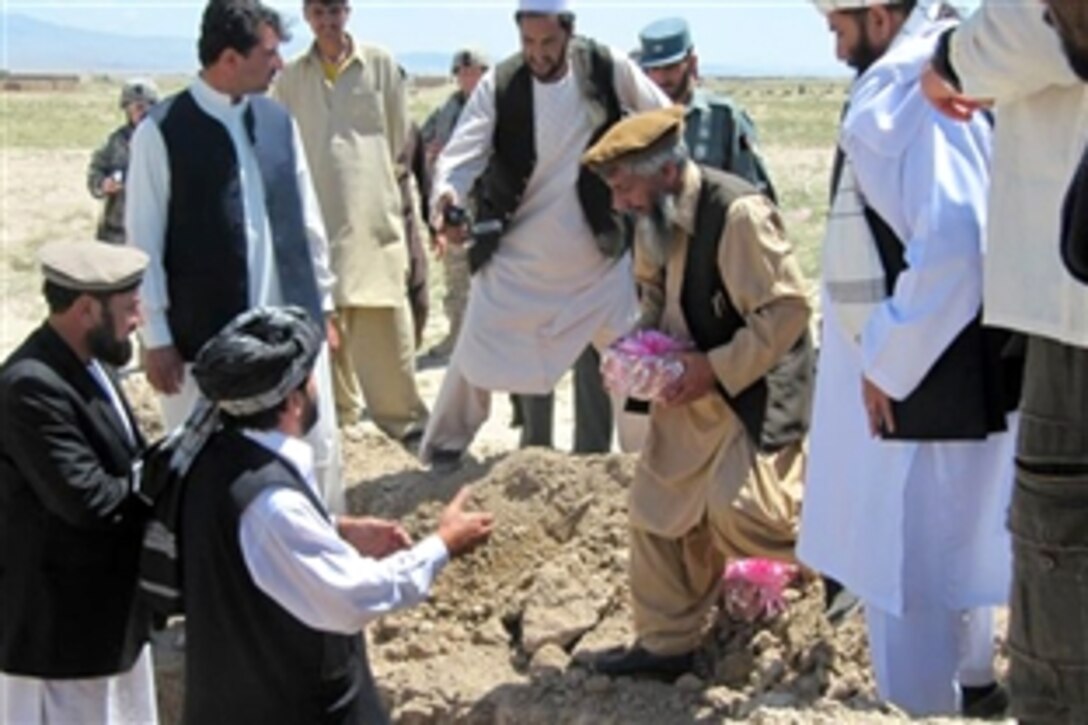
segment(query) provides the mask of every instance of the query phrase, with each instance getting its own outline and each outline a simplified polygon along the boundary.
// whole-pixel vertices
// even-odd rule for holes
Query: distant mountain
[[[15,13],[0,13],[1,42],[6,42],[6,48],[0,48],[0,58],[7,60],[4,69],[13,72],[142,73],[159,74],[192,72],[196,66],[196,40],[177,37],[143,37],[86,30],[47,22]],[[422,52],[409,52],[398,55],[398,60],[411,75],[447,75],[452,53]],[[297,39],[284,49],[285,56],[289,57],[303,49],[305,40]]]
[[[3,36],[6,46],[0,54],[6,61],[6,70],[17,72],[175,73],[192,71],[196,62],[195,41],[176,37],[141,37],[84,30],[46,22],[14,13],[5,13],[0,16],[4,29]]]
[[[196,68],[196,40],[182,37],[147,37],[87,30],[41,20],[17,13],[0,12],[0,63],[7,63],[0,70],[15,72],[45,72],[132,74],[137,73],[160,74],[192,73]],[[448,76],[452,50],[440,52],[424,51],[398,53],[397,59],[409,74],[415,75]],[[788,62],[775,67],[706,63],[699,68],[705,76],[806,75],[806,68],[789,66]],[[284,57],[291,57],[304,49],[310,38],[308,32],[299,32],[283,49]]]

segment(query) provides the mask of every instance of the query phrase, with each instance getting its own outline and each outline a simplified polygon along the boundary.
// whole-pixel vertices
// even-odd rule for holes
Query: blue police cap
[[[680,18],[668,18],[654,22],[642,30],[639,36],[641,45],[641,56],[639,62],[643,68],[651,68],[673,64],[683,60],[694,48],[687,22]]]

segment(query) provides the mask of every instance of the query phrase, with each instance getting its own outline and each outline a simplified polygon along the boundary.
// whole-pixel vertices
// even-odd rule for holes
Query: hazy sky
[[[689,19],[702,64],[743,73],[796,74],[846,74],[845,69],[834,60],[832,40],[824,21],[808,0],[718,0],[714,1],[616,0],[573,0],[579,32],[625,50],[635,46],[639,29],[654,19],[677,14]],[[450,52],[462,45],[480,45],[497,58],[516,50],[517,37],[511,20],[516,0],[414,0],[386,1],[354,0],[350,30],[359,39],[384,45],[395,53],[418,52]],[[196,38],[202,0],[0,0],[4,10],[70,26],[123,34]],[[301,0],[289,2],[271,2],[293,21],[295,38],[287,51],[297,51],[311,36],[301,17]],[[958,6],[973,7],[979,0],[956,0]]]

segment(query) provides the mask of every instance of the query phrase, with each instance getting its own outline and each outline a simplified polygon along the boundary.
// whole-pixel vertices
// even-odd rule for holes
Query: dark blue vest
[[[166,147],[170,171],[170,184],[163,260],[169,303],[167,316],[175,346],[185,360],[193,360],[200,347],[236,315],[250,307],[245,210],[237,155],[227,128],[197,105],[190,91],[184,91],[152,109],[150,116],[158,125]],[[260,167],[275,262],[284,304],[295,304],[308,310],[319,322],[322,318],[320,298],[306,234],[301,196],[298,184],[291,118],[282,106],[266,97],[251,96],[244,120]]]

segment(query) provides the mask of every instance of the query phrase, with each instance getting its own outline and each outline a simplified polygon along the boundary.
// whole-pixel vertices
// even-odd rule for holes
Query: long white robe
[[[893,295],[875,310],[863,332],[860,347],[845,333],[825,292],[822,345],[818,367],[807,479],[798,555],[807,564],[840,580],[870,605],[899,617],[909,605],[962,610],[1006,601],[1011,569],[1009,540],[1003,523],[1011,489],[1014,437],[1012,431],[977,442],[918,443],[880,441],[869,436],[861,394],[863,375],[898,400],[910,393],[963,326],[977,314],[981,298],[981,248],[988,182],[989,132],[982,118],[964,126],[939,117],[921,97],[916,80],[935,43],[932,28],[915,36],[902,36],[887,54],[855,82],[839,142],[854,164],[862,193],[905,243],[909,268],[899,278]],[[918,522],[945,553],[938,567],[905,566],[906,559],[917,554],[903,546],[916,532],[906,531],[906,501],[934,491],[944,502],[937,515]]]
[[[581,159],[594,130],[581,90],[569,65],[565,76],[551,84],[532,80],[536,163],[521,202],[488,265],[473,276],[464,321],[420,449],[425,461],[435,448],[464,450],[489,414],[489,391],[498,390],[530,394],[549,393],[589,343],[602,348],[630,330],[637,322],[638,308],[629,254],[617,260],[601,255],[576,193]],[[463,112],[456,130],[437,161],[432,202],[447,194],[462,205],[477,177],[483,172],[492,151],[496,114],[494,71],[483,76]],[[622,107],[635,112],[668,106],[668,98],[624,55],[614,51],[614,88]],[[645,421],[621,415],[616,417],[621,446],[637,446]]]
[[[633,327],[638,311],[629,257],[613,260],[601,255],[580,205],[576,189],[583,154],[594,131],[586,103],[570,66],[565,76],[552,84],[532,80],[536,163],[520,204],[491,262],[473,277],[465,318],[454,355],[461,372],[474,387],[537,394],[550,392],[589,342],[604,346]],[[464,200],[489,159],[496,116],[494,71],[485,74],[466,106],[454,134],[437,161],[433,200],[450,191],[457,200]],[[623,55],[614,52],[614,86],[622,107],[639,112],[669,105],[663,93]]]
[[[141,124],[133,135],[126,208],[127,242],[146,251],[151,260],[141,288],[141,302],[145,320],[139,333],[146,348],[154,348],[173,344],[166,316],[169,299],[163,260],[170,185],[169,159],[159,127],[150,122]],[[265,192],[258,162],[242,120],[248,103],[244,97],[238,104],[197,77],[188,89],[202,111],[221,123],[230,136],[238,159],[245,214],[250,307],[282,305],[284,300],[274,259],[270,225],[265,208]],[[339,445],[328,350],[324,345],[314,368],[321,416],[308,438],[316,451],[318,476],[327,503],[333,512],[344,511]],[[293,137],[299,190],[302,196],[303,215],[323,308],[331,312],[334,277],[329,269],[327,240],[297,126]],[[184,421],[200,394],[187,366],[181,391],[173,396],[160,396],[164,426],[169,431]]]
[[[112,676],[67,680],[51,680],[16,676],[0,673],[0,721],[6,725],[61,725],[69,723],[93,723],[97,725],[146,725],[158,722],[151,651],[150,645],[146,645],[129,671]]]

